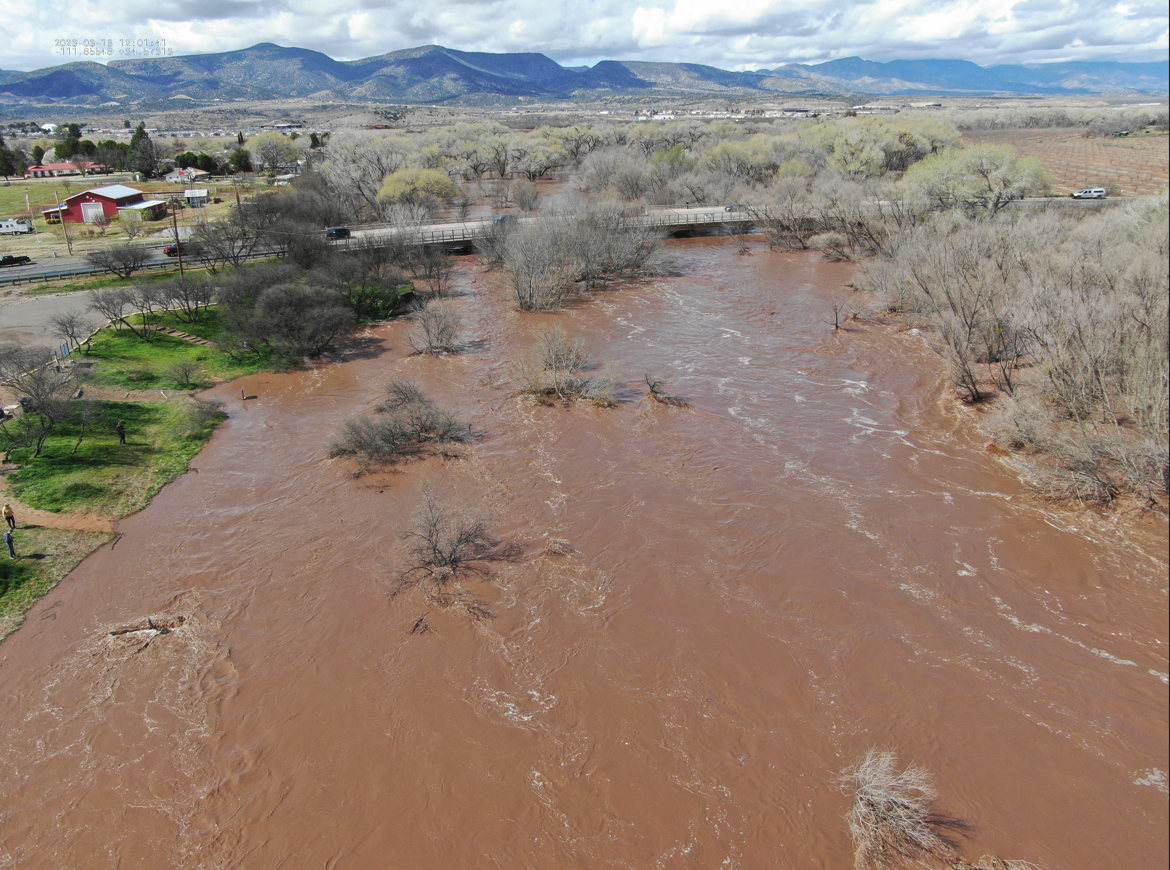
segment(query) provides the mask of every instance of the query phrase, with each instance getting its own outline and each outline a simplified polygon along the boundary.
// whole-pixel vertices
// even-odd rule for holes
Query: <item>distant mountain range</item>
[[[411,103],[474,102],[487,98],[595,99],[613,95],[748,97],[769,94],[842,95],[846,94],[911,95],[1072,94],[1170,91],[1170,63],[1077,62],[983,67],[963,60],[905,60],[882,63],[850,57],[817,64],[785,64],[769,70],[734,72],[697,64],[603,60],[590,67],[567,68],[540,53],[499,54],[464,52],[433,45],[392,52],[380,56],[342,62],[315,51],[263,43],[240,51],[164,58],[117,60],[108,63],[76,62],[30,72],[0,71],[0,101],[9,104],[187,108],[237,100],[263,100],[311,97],[320,99]]]

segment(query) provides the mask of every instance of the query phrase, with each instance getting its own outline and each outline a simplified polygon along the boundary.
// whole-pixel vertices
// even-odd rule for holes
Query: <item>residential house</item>
[[[26,171],[24,177],[39,178],[45,178],[83,174],[76,163],[69,163],[49,163],[30,166]],[[107,168],[103,165],[95,162],[84,161],[80,164],[84,167],[86,173],[104,172]]]

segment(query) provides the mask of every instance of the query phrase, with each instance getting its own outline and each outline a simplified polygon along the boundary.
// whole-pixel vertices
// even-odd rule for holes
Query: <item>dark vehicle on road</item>
[[[164,247],[163,252],[166,256],[177,257],[180,253],[184,256],[193,257],[197,257],[202,253],[202,249],[198,242],[184,241],[177,243],[173,243]]]
[[[17,266],[27,264],[32,262],[30,257],[23,255],[4,255],[0,257],[0,267]]]
[[[347,239],[351,237],[351,230],[347,227],[334,227],[326,230],[326,236],[327,240],[334,240]]]

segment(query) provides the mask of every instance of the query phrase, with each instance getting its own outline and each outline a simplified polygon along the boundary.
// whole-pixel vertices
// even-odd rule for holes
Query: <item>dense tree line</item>
[[[1043,490],[1055,496],[1107,502],[1126,492],[1159,502],[1166,496],[1170,334],[1170,294],[1167,201],[1165,194],[1108,213],[1010,214],[972,218],[957,212],[941,212],[891,239],[885,256],[869,262],[864,270],[864,284],[880,297],[883,308],[918,317],[931,326],[960,396],[972,404],[999,396],[991,421],[1003,445],[1043,460],[1029,472]]]

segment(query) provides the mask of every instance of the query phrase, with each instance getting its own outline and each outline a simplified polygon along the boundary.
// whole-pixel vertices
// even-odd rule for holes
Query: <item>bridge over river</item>
[[[416,242],[428,245],[441,245],[453,248],[466,247],[485,234],[500,217],[476,220],[432,223],[409,228],[377,223],[352,227],[351,238],[331,243],[340,250],[365,242],[391,238],[407,231]],[[669,233],[716,228],[721,225],[749,222],[751,216],[733,206],[717,206],[655,208],[631,218]],[[107,270],[96,267],[83,256],[74,256],[35,261],[26,265],[6,268],[0,274],[0,285],[16,286],[78,276],[100,274]],[[177,269],[176,259],[165,255],[162,250],[174,239],[167,233],[158,235],[141,245],[150,252],[142,271]],[[250,255],[249,259],[261,259],[278,255],[273,248],[261,248]],[[510,214],[503,218],[521,223],[533,220],[534,216]],[[179,227],[180,237],[189,238],[190,227]],[[198,257],[191,257],[187,264],[198,266]]]

